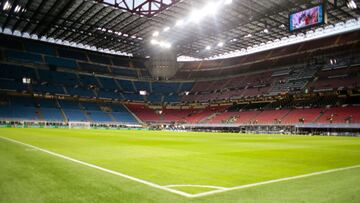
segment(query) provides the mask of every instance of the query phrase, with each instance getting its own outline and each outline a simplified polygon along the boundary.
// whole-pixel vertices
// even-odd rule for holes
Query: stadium
[[[138,0],[0,0],[0,203],[49,202],[346,202],[360,202],[360,1],[355,0]]]

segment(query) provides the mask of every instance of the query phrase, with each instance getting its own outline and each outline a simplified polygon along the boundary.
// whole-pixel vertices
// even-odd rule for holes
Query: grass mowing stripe
[[[44,149],[25,143],[15,140],[8,138],[2,137],[0,136],[1,139],[26,146],[43,152],[57,157],[61,158],[80,164],[96,169],[115,175],[132,180],[146,185],[176,194],[187,197],[191,197],[194,196],[190,194],[185,192],[180,191],[165,187],[159,185],[151,182],[147,181],[118,172],[104,168],[98,166],[93,164],[88,163],[69,157],[53,152]]]
[[[194,198],[198,197],[202,197],[214,194],[230,191],[247,188],[263,185],[280,182],[297,179],[318,175],[319,175],[356,168],[360,168],[360,165],[356,165],[348,167],[339,168],[322,171],[301,175],[278,179],[261,182],[250,184],[245,185],[219,189],[219,190],[204,192],[196,194],[191,194],[173,189],[170,188],[173,185],[163,186],[150,182],[130,176],[114,171],[107,169],[91,164],[81,161],[59,154],[28,144],[15,140],[9,138],[1,137],[0,138],[15,143],[19,144],[41,151],[51,155],[59,157],[64,159],[96,169],[128,179],[159,189],[176,194],[186,197]],[[218,187],[216,186],[210,186],[213,187]]]
[[[304,178],[313,176],[336,172],[340,171],[353,169],[358,168],[360,168],[360,165],[355,165],[353,166],[345,167],[316,172],[302,175],[284,178],[272,180],[256,183],[239,186],[228,188],[226,188],[219,190],[205,192],[193,195],[191,196],[194,197],[201,197],[215,194],[229,191],[247,188],[259,186],[268,184],[286,181]]]

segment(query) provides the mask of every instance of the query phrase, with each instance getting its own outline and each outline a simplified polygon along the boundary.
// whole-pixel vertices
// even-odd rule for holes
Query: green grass
[[[185,184],[208,185],[226,187],[231,187],[270,180],[360,164],[360,139],[349,137],[314,137],[271,135],[248,135],[209,133],[185,133],[146,131],[76,130],[58,129],[0,129],[0,137],[6,137],[70,157],[161,185]],[[28,147],[0,139],[0,202],[8,203],[13,202],[360,202],[360,168],[353,169],[299,179],[225,192],[197,198],[188,198],[150,187],[146,185],[56,157]],[[185,187],[173,188],[192,194],[209,191],[209,188]]]

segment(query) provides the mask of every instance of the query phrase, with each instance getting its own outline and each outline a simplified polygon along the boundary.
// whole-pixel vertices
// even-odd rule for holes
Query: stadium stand
[[[125,123],[130,124],[147,123],[219,125],[269,125],[332,124],[345,124],[360,123],[358,102],[350,102],[357,98],[360,78],[358,54],[348,54],[357,52],[358,46],[348,47],[340,42],[337,46],[350,48],[336,51],[332,48],[325,48],[330,43],[343,38],[339,36],[318,42],[325,47],[322,53],[313,52],[311,60],[294,60],[295,56],[286,56],[287,50],[299,50],[299,45],[280,48],[281,55],[273,50],[257,54],[217,61],[187,62],[175,77],[176,81],[154,81],[142,76],[149,76],[143,59],[118,57],[71,48],[58,46],[49,46],[45,43],[28,40],[18,39],[3,44],[0,48],[2,55],[0,74],[1,106],[1,120],[28,120],[56,122],[85,121],[95,123]],[[293,95],[302,95],[311,94],[303,101],[290,101]],[[307,44],[302,48],[312,50],[314,46]],[[333,99],[322,96],[324,93],[333,95]],[[139,95],[140,90],[146,90],[146,95]],[[235,103],[243,101],[244,105],[239,105]],[[272,68],[268,69],[266,64],[271,64]],[[2,36],[1,42],[8,38]],[[207,75],[206,80],[200,75]],[[346,99],[339,98],[345,94]],[[219,72],[223,75],[218,78]]]

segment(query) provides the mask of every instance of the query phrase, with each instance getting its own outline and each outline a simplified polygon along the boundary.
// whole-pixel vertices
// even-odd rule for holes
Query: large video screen
[[[320,5],[304,10],[298,12],[292,13],[289,15],[290,27],[290,31],[293,31],[313,26],[325,23],[325,14],[324,7],[321,3]]]

